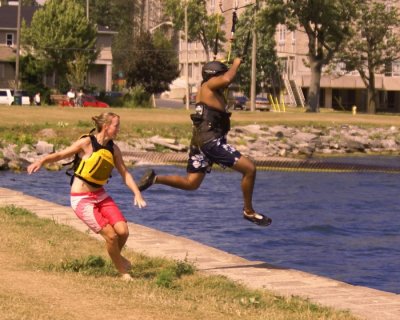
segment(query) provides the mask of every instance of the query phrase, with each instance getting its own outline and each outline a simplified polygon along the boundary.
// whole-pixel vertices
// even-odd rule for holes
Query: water
[[[149,206],[141,210],[132,206],[133,198],[116,173],[107,186],[109,192],[120,206],[129,221],[177,235],[186,237],[248,259],[262,261],[282,267],[297,269],[354,284],[391,292],[400,293],[400,221],[397,216],[400,211],[399,191],[400,187],[400,175],[377,173],[328,173],[259,171],[254,194],[255,208],[273,218],[273,224],[267,228],[260,228],[242,219],[242,200],[240,188],[240,175],[236,172],[215,170],[204,181],[200,190],[187,192],[159,185],[155,185],[143,194]],[[42,170],[34,176],[0,171],[0,186],[17,190],[64,205],[69,205],[69,192],[68,177],[62,172],[49,172]],[[398,158],[348,159],[352,162],[400,165]],[[183,167],[155,167],[157,174],[184,174]],[[132,171],[137,181],[146,168],[140,167]]]

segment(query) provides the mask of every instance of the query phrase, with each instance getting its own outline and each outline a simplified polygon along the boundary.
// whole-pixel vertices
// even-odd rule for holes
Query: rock
[[[10,160],[17,160],[19,157],[15,150],[17,146],[15,144],[11,144],[2,149],[3,157]]]
[[[292,136],[291,140],[299,143],[308,142],[312,140],[317,138],[318,136],[315,134],[303,132],[299,132]]]
[[[23,169],[23,163],[21,161],[14,159],[8,162],[8,168],[13,171],[17,172],[21,172]]]
[[[153,143],[157,145],[161,145],[162,146],[170,149],[176,151],[185,151],[188,149],[187,146],[180,144],[174,139],[172,139],[162,138],[158,136],[154,136],[149,140]]]
[[[46,141],[38,141],[38,143],[36,145],[36,151],[39,155],[48,154],[54,152],[54,145],[52,144],[47,143]]]
[[[20,153],[27,153],[31,151],[32,149],[32,147],[26,144],[22,146],[20,150]]]
[[[397,144],[395,140],[393,139],[386,139],[381,141],[381,144],[383,148],[389,151],[393,151],[397,149]]]

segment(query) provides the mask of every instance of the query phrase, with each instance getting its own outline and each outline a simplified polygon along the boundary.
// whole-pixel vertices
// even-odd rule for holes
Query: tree
[[[22,36],[24,48],[44,64],[47,71],[55,71],[59,78],[59,85],[65,84],[65,78],[68,71],[67,64],[75,60],[77,55],[84,57],[89,64],[95,61],[98,54],[96,47],[96,43],[97,31],[94,25],[87,21],[84,8],[74,0],[47,0],[42,8],[37,10],[33,16],[31,24],[29,28],[23,25],[22,32]]]
[[[356,10],[358,3],[362,3],[364,0],[267,0],[268,5],[266,9],[267,13],[263,16],[268,20],[286,24],[290,30],[294,30],[299,26],[304,30],[308,37],[308,62],[311,73],[310,87],[308,94],[308,104],[311,112],[319,112],[320,80],[323,66],[327,65],[332,60],[342,44],[348,39],[351,33],[351,24],[356,14]]]
[[[75,52],[75,59],[67,62],[67,66],[68,72],[66,76],[67,80],[71,87],[78,88],[82,88],[85,86],[89,65],[88,57],[80,52]]]
[[[210,53],[214,48],[216,40],[216,35],[218,32],[218,43],[219,49],[226,40],[224,32],[220,29],[224,21],[223,17],[219,13],[207,14],[206,1],[202,0],[187,0],[188,10],[187,8],[188,16],[188,38],[189,42],[200,41],[205,51],[207,61],[210,61]],[[172,19],[175,30],[184,30],[184,16],[185,4],[180,0],[165,0],[165,6],[166,12]]]
[[[142,85],[149,94],[157,94],[169,89],[169,85],[179,74],[178,65],[179,67],[177,56],[170,43],[162,34],[161,32],[155,32],[154,37],[149,33],[143,33],[137,40],[135,54],[135,59],[131,60],[131,64],[127,70],[127,77],[128,87],[132,87]]]
[[[241,66],[235,79],[235,83],[239,84],[241,91],[245,92],[247,96],[250,96],[251,72],[251,48],[246,48],[248,52],[244,52],[246,44],[248,40],[249,33],[254,26],[256,29],[257,35],[257,50],[256,54],[257,68],[256,93],[260,93],[262,89],[261,84],[265,85],[266,87],[268,82],[271,88],[280,86],[275,84],[273,80],[279,83],[280,78],[277,65],[278,65],[277,57],[275,49],[276,43],[274,39],[275,29],[275,24],[266,24],[261,11],[255,22],[255,26],[253,20],[254,10],[253,6],[241,14],[238,20],[234,43],[234,50],[237,55],[244,55],[244,62]],[[251,46],[251,40],[247,44]]]
[[[367,113],[375,113],[376,109],[379,105],[379,96],[375,84],[375,74],[384,72],[386,67],[391,65],[394,61],[399,59],[400,45],[400,40],[397,35],[392,32],[393,28],[400,26],[400,17],[396,8],[392,7],[388,7],[384,4],[371,0],[366,0],[359,7],[357,18],[353,24],[353,36],[344,46],[338,60],[344,62],[348,71],[357,70],[359,73],[368,91]]]

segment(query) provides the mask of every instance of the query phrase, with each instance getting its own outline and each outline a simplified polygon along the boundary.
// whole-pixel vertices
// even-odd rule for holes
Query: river
[[[143,194],[149,206],[141,210],[133,207],[133,198],[116,172],[106,188],[120,206],[129,221],[180,236],[186,237],[248,259],[262,261],[282,267],[297,269],[354,284],[400,294],[400,202],[399,198],[400,178],[398,174],[372,173],[335,173],[258,171],[254,195],[255,209],[269,215],[273,220],[272,226],[265,228],[256,226],[242,218],[242,198],[240,188],[240,174],[231,171],[213,170],[197,191],[186,192],[159,185],[154,186]],[[0,186],[25,192],[31,195],[65,205],[69,205],[69,191],[68,178],[64,172],[51,172],[42,170],[35,175],[17,174],[7,171],[0,171]],[[337,159],[332,161],[341,161],[400,166],[400,159],[392,157]],[[184,174],[185,168],[169,166],[154,167],[158,174]],[[146,167],[130,169],[137,181]]]

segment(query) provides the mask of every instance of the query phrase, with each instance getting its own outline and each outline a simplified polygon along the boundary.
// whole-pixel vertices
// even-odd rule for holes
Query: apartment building
[[[18,7],[14,5],[5,5],[0,7],[0,87],[7,88],[15,86],[15,68],[17,32],[17,11]],[[101,90],[111,91],[112,87],[112,54],[111,50],[112,38],[116,32],[110,30],[106,27],[98,26],[97,42],[96,44],[99,54],[88,74],[88,84]],[[29,25],[35,12],[39,7],[21,7],[21,18]],[[49,87],[55,87],[57,75],[51,74],[44,79],[44,84]]]
[[[300,86],[306,97],[310,82],[311,75],[309,68],[304,64],[307,60],[308,47],[308,39],[306,34],[302,30],[290,31],[283,25],[278,25],[275,37],[277,46],[276,49],[284,67],[282,76],[286,80],[285,83],[293,88]],[[344,65],[339,63],[331,73],[323,72],[320,84],[321,84],[320,105],[328,108],[333,107],[338,109],[345,108],[349,109],[354,105],[360,110],[366,110],[367,100],[367,92],[364,84],[357,71],[346,73]],[[376,75],[376,87],[379,91],[380,97],[380,106],[377,111],[400,112],[400,60],[387,67],[385,73]],[[400,9],[400,1],[384,0],[386,6],[395,6]]]
[[[299,105],[304,104],[304,98],[307,94],[310,83],[311,75],[310,71],[306,64],[308,49],[308,37],[302,30],[288,31],[285,25],[277,25],[275,37],[277,54],[283,65],[282,75],[285,85],[285,103],[293,105]],[[320,106],[328,108],[351,108],[354,104],[360,110],[366,110],[367,94],[365,86],[358,73],[359,72],[345,73],[343,65],[338,64],[333,73],[323,72],[321,80]],[[379,74],[376,78],[376,85],[380,95],[380,106],[379,111],[400,112],[400,60],[387,67],[385,74]],[[179,59],[181,68],[180,83],[184,82],[186,62],[188,63],[189,82],[194,91],[201,81],[201,69],[207,58],[200,43],[188,43],[188,53],[186,57],[186,42],[182,36],[179,42]],[[223,14],[225,22],[222,28],[225,32],[227,39],[229,39],[232,22],[232,8],[238,8],[237,12],[239,19],[244,7],[256,0],[207,0],[207,12]],[[395,6],[400,9],[400,1],[392,0],[383,0],[387,6]],[[216,58],[221,60],[226,54],[221,51]],[[226,42],[226,49],[230,42]]]

